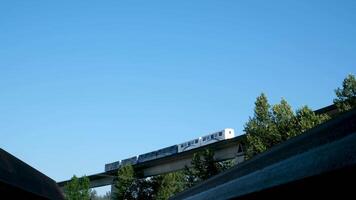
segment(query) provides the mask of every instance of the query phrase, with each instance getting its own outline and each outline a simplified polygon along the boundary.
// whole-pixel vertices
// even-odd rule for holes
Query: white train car
[[[228,128],[225,129],[221,131],[217,132],[201,137],[201,146],[207,145],[215,142],[227,139],[233,138],[235,136],[234,129]]]
[[[234,129],[228,128],[224,129],[224,130],[206,135],[202,137],[197,138],[193,140],[179,144],[178,145],[178,153],[180,152],[187,151],[193,149],[219,141],[232,138],[235,136]]]
[[[181,152],[186,151],[197,148],[201,146],[201,138],[196,138],[196,139],[189,141],[179,144],[178,145],[178,153]]]

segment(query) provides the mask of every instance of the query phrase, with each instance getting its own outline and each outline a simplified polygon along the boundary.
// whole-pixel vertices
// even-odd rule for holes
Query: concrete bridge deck
[[[214,159],[217,161],[221,161],[230,159],[234,159],[238,163],[244,160],[243,144],[245,135],[241,135],[231,139],[221,141],[214,143],[198,148],[176,154],[169,156],[133,165],[135,171],[142,175],[142,177],[148,177],[167,173],[179,170],[184,169],[185,166],[190,166],[194,153],[206,148],[212,149],[215,153]],[[89,186],[92,188],[104,186],[111,185],[115,176],[116,176],[117,170],[111,170],[113,171],[103,172],[91,175],[88,176],[91,185]],[[67,181],[58,182],[58,185],[63,188],[64,186],[69,180],[65,180]]]

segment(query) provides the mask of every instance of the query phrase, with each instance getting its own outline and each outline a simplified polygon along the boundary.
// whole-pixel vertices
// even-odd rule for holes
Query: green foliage
[[[338,110],[342,112],[343,111],[349,110],[356,107],[356,80],[354,75],[350,74],[343,80],[342,88],[337,88],[335,91],[337,98],[334,99],[334,104],[337,106]]]
[[[266,126],[270,121],[271,115],[270,110],[270,106],[267,99],[266,95],[263,92],[257,99],[255,103],[255,117],[257,121],[257,122],[264,123]]]
[[[224,160],[226,161],[217,162],[217,163],[219,166],[219,173],[231,168],[232,167],[235,165],[235,161],[231,160]]]
[[[262,93],[257,99],[255,103],[254,114],[253,118],[249,118],[248,122],[245,126],[245,133],[247,133],[247,146],[246,151],[247,157],[251,157],[256,154],[264,151],[268,149],[274,142],[270,141],[277,137],[272,135],[274,135],[276,129],[273,123],[272,118],[271,107],[268,102],[267,97]]]
[[[178,193],[184,190],[185,188],[184,178],[184,174],[181,172],[172,172],[174,173],[164,174],[166,175],[157,176],[157,182],[159,185],[159,187],[155,196],[155,199],[158,200],[165,200]]]
[[[114,188],[114,192],[112,193],[113,197],[113,199],[123,200],[124,199],[132,199],[131,196],[131,192],[130,190],[133,185],[135,180],[135,176],[133,167],[131,165],[127,165],[119,168],[117,176],[115,182]]]
[[[276,144],[289,138],[296,135],[296,131],[293,126],[290,126],[295,123],[295,117],[292,109],[285,99],[282,99],[280,103],[281,104],[274,105],[272,108],[272,117],[271,115],[272,121],[272,125],[270,125],[274,128],[270,130],[273,130],[268,134],[272,136],[272,140],[269,143],[272,145]]]
[[[90,198],[91,191],[89,187],[90,187],[90,183],[89,179],[85,176],[78,178],[74,175],[71,179],[71,181],[65,185],[64,191],[65,193],[65,199],[68,200],[89,200]]]
[[[133,166],[124,166],[119,169],[117,177],[115,181],[115,186],[112,198],[121,200],[124,199],[129,200],[152,199],[167,199],[177,193],[184,189],[184,180],[183,176],[181,172],[175,172],[157,176],[145,178],[138,178],[134,171]]]
[[[145,199],[155,199],[153,198],[155,191],[153,187],[154,183],[152,178],[141,178],[143,179],[136,178],[133,182],[133,183],[129,189],[129,193],[128,194],[127,199],[138,199],[136,200]]]
[[[316,126],[317,125],[322,123],[330,118],[328,115],[318,115],[316,114],[310,109],[306,106],[301,107],[303,108],[297,110],[296,113],[296,121],[295,126],[296,134],[302,133],[303,132]],[[294,136],[296,135],[291,135]]]
[[[194,154],[191,164],[191,168],[185,167],[184,171],[185,177],[185,183],[187,188],[191,187],[198,183],[207,179],[233,166],[232,162],[227,161],[223,162],[215,162],[214,159],[214,152],[210,149],[206,149]]]
[[[246,154],[247,158],[250,158],[257,154],[265,151],[275,145],[290,138],[300,134],[305,131],[329,119],[328,115],[317,115],[312,110],[305,106],[300,109],[295,113],[285,99],[282,99],[280,103],[271,107],[268,102],[267,97],[262,93],[257,99],[255,103],[254,115],[245,125],[245,132],[247,135]]]

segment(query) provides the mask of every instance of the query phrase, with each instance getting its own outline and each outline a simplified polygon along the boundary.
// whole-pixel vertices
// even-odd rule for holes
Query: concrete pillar
[[[112,200],[117,191],[117,188],[115,186],[116,182],[115,179],[114,179],[111,184],[111,198]]]

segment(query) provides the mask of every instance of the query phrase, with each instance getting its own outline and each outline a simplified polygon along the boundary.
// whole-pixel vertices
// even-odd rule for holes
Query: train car
[[[160,158],[176,154],[181,152],[186,151],[193,149],[219,141],[232,138],[235,136],[234,129],[226,128],[224,130],[207,135],[176,145],[175,145],[147,153],[143,154],[112,163],[106,164],[105,167],[105,172],[110,171],[118,169],[121,166],[129,165],[133,165],[144,162]]]
[[[121,164],[121,161],[117,161],[112,163],[106,164],[105,165],[105,172],[115,170],[119,168]]]
[[[201,145],[201,138],[196,138],[196,139],[186,142],[179,144],[178,145],[178,152],[188,151],[189,150],[200,147]]]
[[[224,133],[223,133],[225,137],[223,138],[226,139],[231,139],[235,137],[236,136],[235,133],[234,129],[230,128],[226,128],[225,130],[224,128]],[[239,134],[237,135],[242,135],[240,134]]]
[[[228,128],[221,131],[217,132],[201,137],[201,146],[207,145],[215,142],[227,139],[233,138],[235,134],[233,129]]]
[[[163,157],[175,154],[178,152],[178,147],[177,145],[173,145],[173,146],[168,147],[147,153],[139,155],[138,158],[138,163],[140,163],[152,160]]]
[[[129,165],[135,165],[137,162],[137,156],[133,156],[135,157],[126,158],[128,159],[121,160],[121,164],[122,166]]]
[[[138,157],[138,161],[139,163],[147,161],[156,159],[157,157],[157,151],[152,151],[154,152],[151,152],[139,155]]]
[[[158,150],[157,153],[156,158],[159,158],[164,157],[178,153],[178,145],[174,145],[169,147],[168,147]]]

